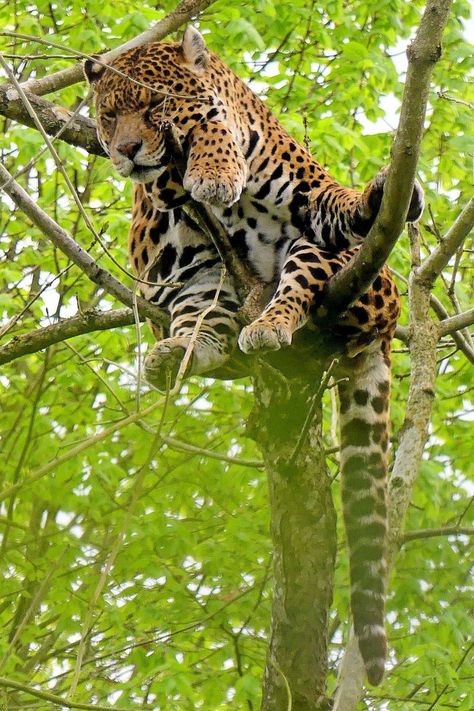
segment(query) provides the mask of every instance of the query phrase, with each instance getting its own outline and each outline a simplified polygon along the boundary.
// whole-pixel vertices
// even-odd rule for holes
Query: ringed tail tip
[[[368,680],[371,685],[376,686],[382,682],[384,676],[385,666],[385,661],[387,653],[387,645],[385,633],[383,626],[378,624],[365,624],[357,635],[360,650],[364,663]]]

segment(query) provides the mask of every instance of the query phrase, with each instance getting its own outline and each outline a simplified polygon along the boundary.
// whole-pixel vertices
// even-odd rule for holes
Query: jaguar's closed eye
[[[116,119],[116,115],[114,111],[110,110],[102,113],[102,117],[103,119],[111,121]]]

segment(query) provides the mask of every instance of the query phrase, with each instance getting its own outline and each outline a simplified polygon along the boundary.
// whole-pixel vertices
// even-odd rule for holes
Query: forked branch
[[[461,248],[464,241],[474,227],[474,197],[472,197],[464,208],[439,245],[430,255],[419,268],[418,273],[419,278],[425,280],[428,286],[431,286],[454,254]]]

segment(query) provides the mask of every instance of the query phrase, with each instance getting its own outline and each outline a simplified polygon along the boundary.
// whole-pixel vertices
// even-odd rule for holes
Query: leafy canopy
[[[0,376],[2,471],[5,487],[20,484],[15,493],[4,498],[0,512],[2,585],[0,605],[0,674],[63,695],[74,689],[75,701],[131,708],[188,709],[257,709],[269,629],[271,578],[268,504],[263,469],[246,461],[260,458],[245,432],[245,419],[253,403],[249,381],[225,383],[195,378],[185,384],[178,399],[162,403],[149,417],[96,442],[97,435],[137,409],[155,402],[159,396],[138,379],[138,338],[134,327],[86,335],[7,365]],[[419,21],[421,1],[381,0],[315,2],[259,0],[231,4],[218,0],[198,22],[211,47],[264,98],[296,138],[309,140],[311,151],[341,182],[360,187],[387,161],[402,90],[406,43]],[[472,676],[466,656],[470,599],[467,537],[443,537],[409,541],[400,554],[388,606],[393,670],[377,697],[369,692],[361,708],[403,710],[408,696],[466,711],[473,708]],[[436,245],[470,195],[472,171],[473,52],[467,41],[468,1],[456,1],[431,95],[420,169],[430,208],[422,219],[426,253]],[[65,49],[3,37],[5,56],[21,80],[71,66],[70,47],[88,54],[130,39],[172,9],[175,3],[73,1],[67,3],[17,1],[0,8],[0,26],[63,45]],[[81,309],[116,306],[5,199],[2,210],[0,302],[2,325],[11,325],[3,340],[67,317]],[[472,525],[472,448],[468,435],[472,413],[472,376],[465,358],[446,337],[439,350],[439,374],[431,434],[406,529]],[[48,153],[38,132],[3,120],[2,159],[39,203],[116,277],[131,283],[94,243]],[[118,179],[106,161],[57,141],[57,148],[88,212],[117,260],[126,266],[126,236],[130,213],[130,185]],[[450,313],[466,309],[473,285],[468,252],[446,270],[435,294]],[[334,687],[336,668],[348,630],[347,560],[341,545],[332,631],[330,686]],[[394,355],[394,433],[402,424],[410,363],[402,343]],[[28,694],[4,690],[6,708],[51,708]],[[68,87],[53,98],[71,108],[88,94],[85,84]],[[403,237],[392,258],[393,268],[408,276],[409,246]],[[88,442],[82,453],[55,466],[54,461],[80,442]],[[167,437],[210,451],[197,454],[182,450]],[[29,481],[48,462],[52,470],[33,484]],[[143,328],[142,351],[153,341]],[[233,464],[214,457],[216,453],[235,457]]]

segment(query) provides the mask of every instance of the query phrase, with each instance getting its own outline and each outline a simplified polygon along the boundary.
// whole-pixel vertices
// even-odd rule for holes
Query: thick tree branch
[[[450,334],[474,324],[474,308],[467,311],[445,319],[440,322],[440,334],[443,336],[447,334]]]
[[[323,304],[331,314],[336,315],[352,304],[369,288],[375,277],[387,259],[403,229],[412,193],[421,141],[432,72],[441,55],[441,41],[444,28],[447,22],[452,0],[428,0],[417,34],[407,51],[409,61],[398,129],[391,151],[392,160],[385,187],[381,208],[374,224],[356,256],[330,281]]]
[[[340,666],[338,676],[338,684],[335,695],[333,707],[334,711],[354,711],[358,701],[363,695],[365,675],[365,667],[359,649],[358,642],[355,636],[353,628],[351,627],[349,638]]]
[[[451,258],[462,245],[464,241],[474,227],[474,196],[469,201],[447,233],[445,237],[438,246],[424,262],[419,269],[419,278],[425,280],[427,284],[431,286],[448,263]]]
[[[262,452],[268,475],[273,546],[274,578],[271,635],[264,678],[264,690],[261,711],[282,711],[290,708],[296,711],[320,710],[327,707],[325,692],[327,672],[328,612],[331,604],[336,543],[335,518],[329,478],[326,471],[321,438],[321,407],[319,402],[306,438],[293,459],[294,450],[315,396],[314,382],[321,382],[324,362],[311,362],[318,372],[308,372],[305,367],[306,362],[299,358],[299,370],[292,369],[300,378],[286,380],[276,371],[265,366],[258,370],[254,381],[255,393],[254,408],[247,425],[248,435],[255,439]]]
[[[452,328],[452,324],[445,324],[449,327],[451,335],[457,346],[464,354],[470,362],[474,363],[474,350],[472,349],[468,340],[460,331]],[[450,317],[447,311],[443,305],[435,295],[431,293],[430,298],[430,305],[433,310],[442,323],[439,325],[440,337],[447,334],[446,326],[443,327],[443,321],[447,322]],[[408,344],[410,337],[410,328],[398,325],[396,331],[396,337]],[[395,271],[395,275],[407,284],[407,279]],[[460,324],[459,328],[463,328],[471,324],[458,321],[456,322]],[[471,313],[468,310],[467,314]],[[456,316],[452,318],[457,318],[457,314]]]
[[[451,317],[447,317],[443,318],[444,308],[443,306],[443,313],[438,313],[437,308],[431,303],[432,307],[441,319],[439,326],[439,332],[441,337],[451,334],[457,346],[466,356],[470,361],[474,363],[474,353],[467,342],[459,331],[474,324],[474,308]],[[408,327],[398,325],[394,336],[406,344],[410,341],[410,331]]]
[[[104,152],[97,138],[95,120],[79,115],[74,116],[70,110],[39,98],[34,94],[27,92],[27,97],[36,113],[44,129],[49,135],[54,136],[60,133],[60,139],[74,146],[80,147],[92,154],[104,156]],[[17,90],[9,84],[1,84],[0,89],[0,114],[29,127],[36,128],[34,120],[30,115],[19,95]]]
[[[17,206],[21,210],[26,214],[39,229],[95,283],[126,305],[133,308],[136,299],[139,314],[143,317],[147,317],[157,324],[167,324],[169,320],[168,313],[140,297],[135,297],[134,293],[97,264],[93,258],[82,248],[51,218],[37,205],[11,176],[5,168],[0,165],[0,189],[5,191]]]
[[[102,55],[101,61],[109,62],[123,52],[147,43],[159,41],[211,5],[214,0],[184,0],[170,13],[152,27],[129,41]],[[39,79],[31,79],[23,83],[23,88],[38,95],[42,95],[56,91],[84,80],[82,63],[72,67],[49,75]]]
[[[405,326],[397,325],[395,332],[395,338],[400,339],[403,343],[407,344],[409,341],[409,329]]]
[[[87,333],[130,325],[134,323],[134,314],[132,309],[124,308],[105,312],[90,310],[46,327],[39,328],[29,333],[14,337],[4,345],[0,347],[0,365],[7,363],[25,355],[34,353],[44,349],[56,343]]]

